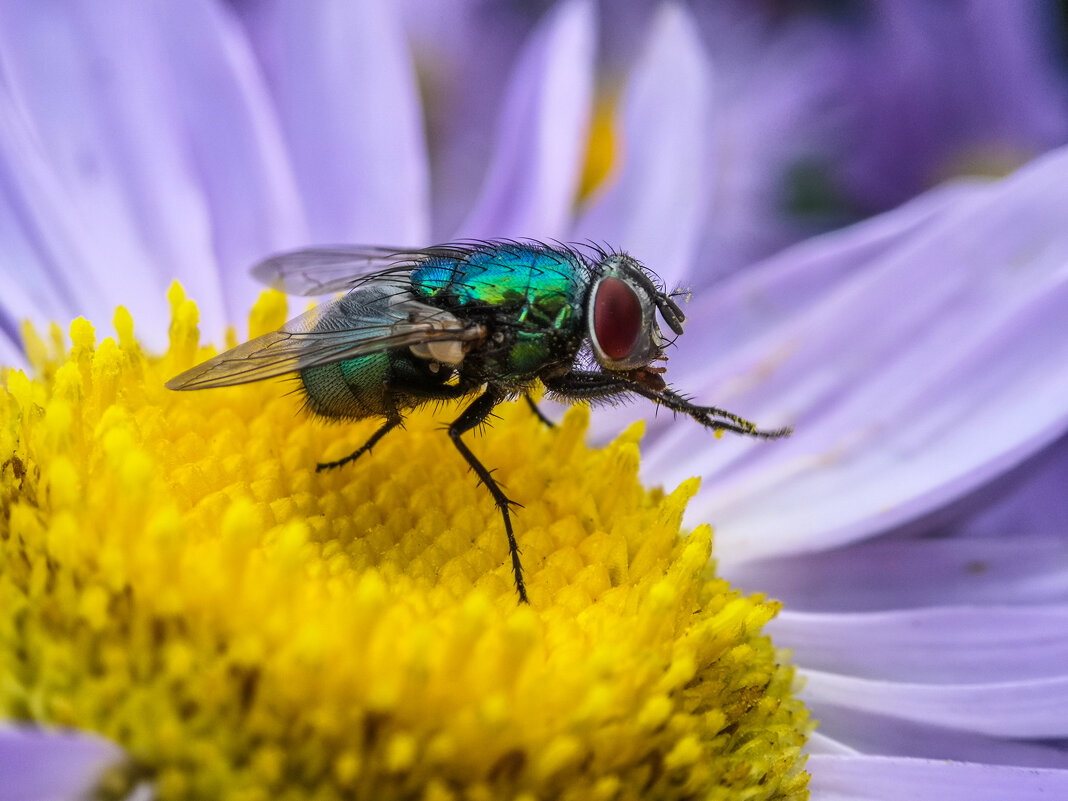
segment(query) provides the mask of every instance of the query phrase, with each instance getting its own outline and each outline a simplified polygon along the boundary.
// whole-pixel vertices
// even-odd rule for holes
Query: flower
[[[669,374],[677,386],[767,424],[796,423],[795,439],[764,447],[725,438],[695,457],[690,426],[657,417],[650,426],[642,468],[654,482],[699,474],[705,479],[687,514],[715,526],[719,569],[741,587],[770,590],[788,606],[768,630],[795,650],[808,702],[822,725],[809,744],[814,798],[895,796],[918,787],[936,797],[1056,797],[1065,793],[1063,625],[1063,493],[1057,492],[1064,456],[1064,238],[1061,217],[1068,155],[1055,151],[1002,181],[946,185],[882,216],[787,249],[696,295]],[[17,318],[67,319],[78,312],[106,320],[115,302],[129,299],[147,344],[163,349],[163,287],[176,275],[202,304],[204,337],[216,343],[252,300],[246,265],[267,253],[311,240],[379,241],[439,232],[426,189],[434,174],[419,136],[421,114],[403,32],[384,3],[322,5],[336,14],[286,16],[283,5],[239,6],[241,16],[206,2],[138,9],[120,23],[99,24],[92,10],[58,17],[26,5],[0,10],[5,81],[0,85],[0,167],[3,177],[2,329],[13,337]],[[689,13],[670,4],[658,11],[618,98],[613,143],[619,159],[581,207],[575,210],[594,85],[592,6],[572,1],[554,7],[519,54],[505,96],[476,201],[455,216],[462,234],[601,237],[642,257],[670,283],[699,285],[705,275],[710,196],[725,185],[708,179],[719,139],[709,142],[706,125],[716,115],[717,53],[706,48]],[[454,130],[494,124],[484,116],[466,114]],[[618,429],[618,413],[601,410],[592,423]]]
[[[778,608],[761,597],[742,597],[709,573],[710,531],[706,525],[680,540],[679,521],[695,480],[669,495],[643,490],[637,482],[639,425],[606,449],[591,451],[582,444],[585,414],[575,410],[555,432],[515,404],[481,444],[487,458],[524,499],[522,544],[533,605],[517,605],[499,517],[430,412],[411,415],[404,434],[383,442],[354,469],[319,475],[310,467],[320,456],[370,432],[367,423],[340,432],[298,415],[299,398],[264,383],[216,393],[172,393],[162,386],[168,376],[192,365],[198,342],[194,306],[174,287],[170,350],[160,359],[147,359],[136,344],[128,312],[117,313],[118,339],[96,343],[89,322],[73,322],[69,356],[52,358],[31,331],[27,336],[41,381],[9,372],[0,399],[0,447],[7,454],[0,482],[0,593],[10,617],[0,638],[0,659],[9,671],[0,691],[2,716],[94,731],[122,744],[127,760],[104,782],[115,792],[128,780],[148,780],[160,799],[252,795],[495,797],[520,791],[539,797],[706,797],[801,798],[808,778],[800,769],[808,713],[791,694],[793,674],[759,630]],[[252,313],[253,332],[272,331],[285,321],[285,299],[269,293]]]

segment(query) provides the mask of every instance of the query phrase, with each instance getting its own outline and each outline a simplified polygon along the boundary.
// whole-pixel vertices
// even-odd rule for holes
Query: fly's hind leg
[[[385,423],[358,449],[344,458],[334,461],[317,464],[317,472],[344,466],[368,452],[389,432],[403,423],[403,418],[395,407],[384,412],[386,419]],[[399,381],[394,381],[391,385],[398,394],[418,398],[420,402],[439,400],[453,400],[464,396],[466,392],[464,388],[450,385],[429,387]]]
[[[373,434],[362,446],[352,453],[339,460],[317,464],[316,472],[321,472],[325,470],[341,467],[356,460],[365,453],[369,452],[385,435],[402,423],[401,415],[396,414],[387,418],[385,424]]]
[[[509,507],[515,503],[508,499],[492,476],[490,471],[485,468],[462,441],[462,435],[481,424],[488,418],[492,411],[503,399],[503,394],[491,386],[465,409],[461,415],[448,427],[448,433],[455,446],[490,493],[502,515],[510,551],[516,587],[520,602],[529,603],[523,578],[517,543],[514,535],[510,518]]]

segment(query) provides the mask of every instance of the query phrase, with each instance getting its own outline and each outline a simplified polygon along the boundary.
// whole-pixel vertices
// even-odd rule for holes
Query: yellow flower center
[[[711,572],[709,528],[679,538],[680,518],[696,480],[667,495],[638,484],[638,426],[603,450],[583,445],[586,411],[574,408],[556,429],[545,428],[519,403],[501,408],[502,419],[471,445],[519,503],[517,528],[532,604],[517,605],[500,516],[449,441],[432,411],[417,413],[366,457],[343,469],[316,474],[315,462],[344,455],[363,442],[379,422],[327,425],[307,418],[287,383],[265,383],[193,393],[169,392],[162,383],[209,353],[197,351],[196,307],[174,287],[171,350],[159,360],[141,353],[126,310],[116,313],[117,340],[96,341],[89,322],[72,323],[70,351],[26,333],[36,379],[9,369],[0,390],[0,675],[0,716],[97,731],[124,746],[129,763],[105,780],[114,793],[133,780],[150,780],[160,799],[501,798],[805,798],[801,748],[811,724],[792,691],[793,673],[760,630],[778,606],[734,591]],[[253,335],[279,326],[285,318],[284,299],[271,292],[252,311]]]
[[[590,127],[590,135],[584,162],[578,193],[579,203],[585,201],[606,181],[618,158],[619,138],[617,130],[618,122],[616,118],[617,106],[617,92],[613,90],[599,92],[593,111]]]

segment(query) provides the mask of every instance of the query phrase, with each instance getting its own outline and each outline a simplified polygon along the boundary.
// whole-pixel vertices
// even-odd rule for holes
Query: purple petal
[[[1062,439],[1018,469],[1001,477],[944,513],[935,521],[940,531],[960,536],[997,537],[1011,538],[1022,532],[1053,534],[1068,532],[1068,495],[1064,492],[1068,482],[1068,439]]]
[[[110,742],[91,735],[33,728],[17,728],[7,727],[0,730],[0,801],[71,801],[75,799],[86,798],[103,771],[123,758],[122,750]]]
[[[810,734],[805,746],[805,751],[811,755],[819,754],[834,755],[857,755],[857,750],[836,739],[827,736],[819,730]],[[821,719],[819,723],[821,730],[823,726]]]
[[[210,214],[212,247],[221,278],[229,321],[244,320],[249,306],[263,288],[249,276],[249,266],[269,253],[303,242],[306,236],[291,168],[271,105],[253,56],[236,19],[219,6],[202,1],[148,7],[157,11],[152,20],[169,65],[180,67],[173,70],[173,98],[185,139]]]
[[[420,79],[432,176],[432,241],[445,241],[453,236],[477,200],[496,142],[496,127],[511,76],[523,53],[525,43],[547,9],[536,5],[508,3],[473,3],[468,0],[436,0],[399,3]]]
[[[74,316],[75,292],[61,278],[65,263],[79,261],[78,254],[70,252],[64,243],[72,238],[64,221],[48,221],[47,213],[63,202],[38,142],[8,85],[0,82],[0,250],[5,256],[0,262],[0,312],[5,318],[4,331],[17,344],[19,320],[29,319],[37,325]],[[81,301],[94,305],[99,303],[95,285],[82,283],[84,294]]]
[[[0,366],[24,366],[26,362],[22,349],[21,325],[24,320],[31,320],[42,332],[50,320],[71,317],[69,301],[56,297],[55,288],[48,275],[38,270],[26,269],[26,264],[39,264],[39,252],[33,243],[27,241],[26,230],[15,217],[14,209],[0,182],[0,250],[5,256],[0,262]],[[3,126],[3,114],[0,114],[0,126]],[[0,134],[0,148],[4,145]],[[4,162],[0,159],[0,171]]]
[[[803,12],[773,21],[766,6],[736,2],[700,4],[695,6],[718,83],[713,105],[715,188],[706,219],[691,286],[699,288],[807,236],[841,224],[858,216],[834,195],[835,186],[828,186],[827,209],[798,208],[811,201],[794,199],[797,174],[807,171],[817,176],[835,162],[833,148],[840,140],[844,101],[836,94],[843,66],[843,44],[839,28]]]
[[[713,345],[718,352],[729,353],[740,349],[767,335],[768,330],[810,310],[868,265],[886,256],[971,199],[981,196],[987,183],[957,181],[950,183],[915,198],[895,211],[808,240],[748,268],[731,280],[696,293],[686,309],[688,317],[695,323],[700,319],[723,321],[715,327]],[[680,357],[687,353],[685,337],[679,344]]]
[[[163,339],[165,314],[164,289],[174,276],[182,280],[199,302],[207,329],[220,333],[226,318],[243,318],[253,289],[246,268],[253,259],[294,239],[299,226],[299,213],[282,143],[252,59],[238,27],[224,9],[202,0],[187,3],[138,5],[121,14],[97,4],[55,8],[15,3],[0,5],[0,37],[10,104],[18,113],[3,129],[3,168],[24,240],[34,244],[36,258],[18,269],[47,275],[51,286],[77,287],[74,312],[109,321],[115,303],[131,303],[136,317],[150,322],[140,331],[155,345]]]
[[[1068,603],[1068,545],[1062,537],[1020,535],[1009,540],[960,540],[940,539],[868,542],[821,553],[795,555],[731,566],[726,572],[731,581],[751,591],[765,592],[783,601],[791,610],[834,611],[842,612],[912,608],[935,605]]]
[[[846,543],[913,520],[964,495],[1016,465],[1058,437],[1067,428],[1068,340],[1062,333],[1068,307],[1068,232],[1059,212],[1068,202],[1068,150],[1061,150],[961,204],[887,254],[863,266],[812,306],[743,348],[709,357],[709,348],[680,347],[682,369],[673,363],[673,374],[685,390],[770,426],[793,421],[797,431],[790,440],[768,444],[727,438],[695,453],[690,428],[678,423],[650,451],[645,469],[671,484],[696,473],[707,478],[707,489],[690,508],[690,520],[709,520],[717,529],[717,555],[731,561]],[[710,320],[696,312],[689,340],[713,342],[718,327],[731,327],[731,319]]]
[[[812,801],[968,801],[1047,801],[1068,797],[1068,771],[1047,770],[941,761],[864,756],[813,755],[806,766],[812,775],[810,786]]]
[[[539,26],[525,48],[509,86],[497,132],[497,146],[479,198],[459,232],[460,237],[528,237],[546,239],[563,237],[576,194],[586,149],[592,100],[594,43],[594,7],[588,0],[569,0],[553,9]]]
[[[981,159],[1024,160],[1068,139],[1068,112],[1062,74],[1053,45],[1054,9],[1041,3],[931,3],[921,0],[874,5],[864,32],[851,42],[851,53],[840,74],[842,97],[853,98],[846,148],[842,146],[837,168],[844,189],[868,208],[889,208],[943,176],[969,169],[969,157],[981,169]]]
[[[0,333],[0,365],[7,367],[23,367],[25,364],[25,358],[22,352],[19,340],[9,337],[6,332],[7,326],[7,322],[4,318],[2,312],[0,312],[0,324],[4,329],[3,333]]]
[[[921,683],[998,682],[1056,677],[1068,674],[1068,605],[1006,607],[950,607],[854,614],[783,612],[767,627],[777,646],[792,649],[796,661],[807,669],[844,673],[859,678]]]
[[[270,87],[292,159],[307,217],[309,241],[324,242],[366,241],[403,245],[424,244],[429,232],[428,178],[421,106],[409,49],[394,4],[373,0],[355,3],[338,0],[305,4],[271,1],[240,6]]]
[[[1064,75],[1056,49],[1056,10],[1049,3],[931,3],[919,0],[883,4],[851,4],[847,13],[797,3],[788,6],[733,2],[694,4],[717,78],[716,116],[718,180],[701,253],[706,260],[692,285],[701,287],[703,275],[728,273],[820,229],[891,208],[948,177],[966,174],[1000,174],[1068,140],[1068,114]]]
[[[710,162],[709,111],[712,77],[702,45],[689,13],[680,5],[664,4],[654,18],[647,48],[629,81],[622,104],[622,168],[617,178],[593,200],[571,236],[578,241],[588,239],[624,249],[651,266],[670,287],[680,280],[692,262],[715,175]]]
[[[0,48],[4,53],[5,80],[0,85],[0,188],[3,205],[0,234],[5,256],[0,267],[7,281],[15,281],[35,303],[12,308],[16,300],[6,293],[3,302],[12,317],[58,314],[67,319],[80,312],[109,320],[111,300],[125,290],[162,314],[164,286],[147,270],[137,271],[124,283],[110,261],[152,263],[140,243],[132,241],[127,229],[115,229],[110,220],[125,217],[122,187],[116,185],[115,175],[100,166],[112,157],[110,140],[84,96],[91,92],[85,86],[77,27],[67,17],[37,14],[41,6],[0,5]]]
[[[814,745],[810,739],[807,749],[810,753],[848,753],[849,748],[841,744],[847,742],[854,752],[914,758],[957,760],[968,762],[1040,768],[1068,768],[1068,755],[1057,740],[1026,741],[944,728],[834,705],[809,701],[810,713],[818,720],[820,740]]]
[[[980,682],[952,685],[905,683],[866,679],[803,668],[800,672],[804,679],[803,698],[811,705],[830,704],[926,724],[996,736],[1039,738],[1068,736],[1068,676],[1003,682]]]

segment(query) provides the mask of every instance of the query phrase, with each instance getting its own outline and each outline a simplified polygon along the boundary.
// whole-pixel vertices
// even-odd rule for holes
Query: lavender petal
[[[409,50],[396,5],[375,0],[352,3],[344,0],[299,4],[273,1],[239,6],[264,71],[291,157],[307,219],[307,238],[313,242],[377,242],[400,245],[424,245],[429,232],[428,170],[421,104]]]
[[[852,752],[924,759],[957,760],[967,762],[1035,768],[1068,769],[1068,752],[1064,749],[1062,740],[1023,740],[950,729],[825,703],[814,703],[809,708],[814,718],[818,720],[819,742],[808,744],[807,749],[811,754]]]
[[[1068,603],[1068,545],[1062,536],[1020,534],[1010,540],[964,539],[887,540],[867,542],[825,552],[781,557],[729,566],[724,572],[732,581],[749,590],[765,592],[783,601],[792,610],[831,612],[852,612],[919,608],[925,606],[975,604],[992,605],[1053,604]]]
[[[801,669],[805,683],[802,698],[815,707],[825,703],[930,725],[1001,737],[1040,738],[1068,738],[1068,718],[1063,714],[1068,705],[1068,675],[1039,679],[947,685],[882,681],[820,671]]]
[[[1060,150],[969,199],[889,253],[865,265],[804,312],[740,349],[712,356],[698,347],[674,374],[684,390],[770,426],[793,422],[797,431],[790,440],[769,444],[729,438],[694,453],[690,428],[676,423],[651,449],[644,469],[671,484],[695,473],[706,477],[706,489],[690,507],[690,520],[708,520],[716,527],[719,557],[731,562],[842,544],[909,522],[960,498],[1036,453],[1067,429],[1068,341],[1063,335],[1063,319],[1068,310],[1068,233],[1058,212],[1068,201],[1068,150]],[[731,327],[731,319],[710,320],[698,312],[689,315],[691,341],[712,341],[717,326]]]
[[[934,684],[1007,682],[1060,677],[1068,672],[1068,604],[981,607],[977,606],[943,607],[863,613],[821,613],[784,611],[767,627],[777,646],[791,649],[797,662],[809,669],[839,673],[866,679]]]
[[[628,82],[622,105],[622,164],[618,175],[595,197],[575,228],[571,238],[609,243],[649,263],[668,286],[675,286],[687,271],[695,255],[701,222],[706,212],[714,176],[708,135],[712,74],[690,13],[678,4],[664,4],[654,17],[647,47]]]
[[[867,264],[890,253],[966,199],[982,192],[983,184],[976,182],[953,182],[923,195],[892,212],[813,238],[751,266],[727,280],[694,293],[685,306],[688,332],[705,320],[730,322],[726,324],[702,327],[709,349],[701,350],[687,333],[669,353],[671,361],[669,375],[677,386],[689,392],[685,371],[694,370],[712,354],[715,359],[742,349],[767,336],[769,330],[807,312]],[[634,420],[634,407],[602,407],[590,421],[594,440],[609,441]],[[645,408],[647,426],[646,449],[670,428],[687,423]],[[695,274],[686,279],[700,280]]]
[[[813,755],[806,766],[813,776],[810,786],[812,801],[972,801],[1047,801],[1068,796],[1068,771],[1061,771],[931,760],[862,756]]]
[[[1063,438],[1015,470],[999,476],[962,501],[943,511],[927,526],[940,534],[961,537],[1001,537],[1010,539],[1023,532],[1054,535],[1068,531],[1068,504],[1064,490],[1068,482],[1068,439]]]
[[[497,130],[496,148],[477,202],[457,234],[463,238],[510,237],[563,238],[580,179],[582,160],[585,155],[593,91],[594,7],[588,0],[568,0],[552,10],[529,39],[511,80]]]
[[[1025,160],[1068,140],[1068,106],[1055,38],[1054,8],[1043,3],[989,3],[976,5],[934,4],[916,0],[873,6],[864,34],[853,37],[839,75],[839,93],[854,109],[834,164],[841,188],[866,208],[887,209],[947,175]]]
[[[124,757],[121,749],[109,742],[89,734],[23,727],[19,728],[7,726],[0,729],[0,801],[72,801],[88,797],[101,772]]]
[[[215,334],[247,307],[253,289],[246,266],[264,253],[293,240],[293,226],[299,215],[286,157],[255,67],[239,28],[222,7],[200,0],[187,3],[145,5],[118,16],[101,5],[75,5],[60,11],[30,3],[0,5],[0,40],[13,101],[25,136],[5,136],[4,168],[17,193],[26,238],[39,246],[39,262],[25,267],[48,275],[55,286],[78,287],[77,312],[108,321],[115,303],[128,303],[139,319],[166,320],[164,289],[177,276],[200,302],[205,326]],[[140,330],[152,345],[160,345],[166,331],[150,322]]]

